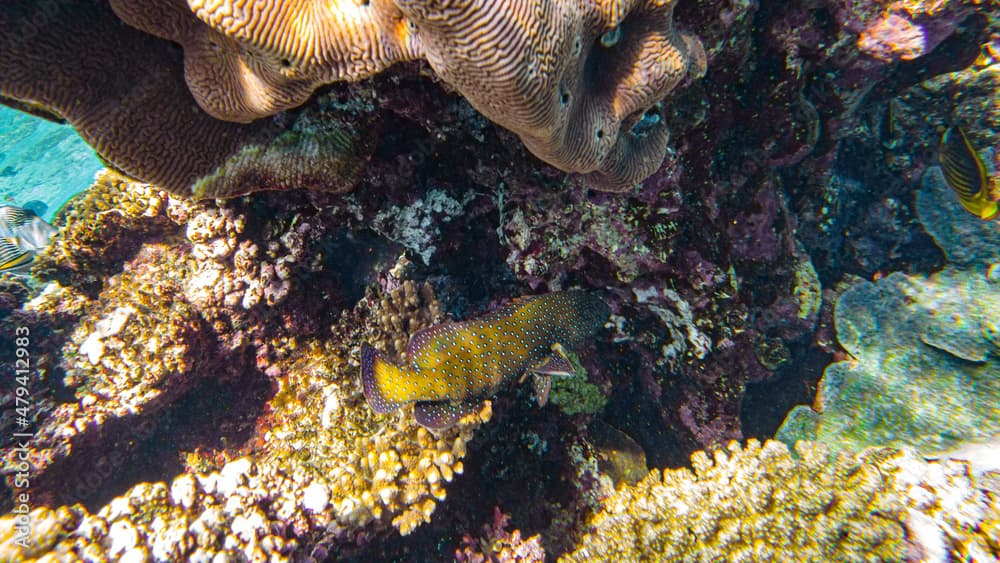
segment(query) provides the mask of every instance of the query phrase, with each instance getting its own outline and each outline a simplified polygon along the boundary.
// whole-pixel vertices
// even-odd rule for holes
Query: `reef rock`
[[[910,445],[926,452],[952,447],[964,441],[984,440],[1000,430],[1000,328],[995,317],[1000,308],[999,223],[980,220],[963,211],[941,178],[937,167],[929,169],[917,198],[920,219],[945,254],[956,262],[929,276],[894,273],[875,282],[860,281],[842,294],[835,310],[837,338],[852,358],[829,365],[821,381],[816,409],[799,405],[788,415],[777,436],[789,444],[800,439],[815,439],[851,450],[873,445]]]

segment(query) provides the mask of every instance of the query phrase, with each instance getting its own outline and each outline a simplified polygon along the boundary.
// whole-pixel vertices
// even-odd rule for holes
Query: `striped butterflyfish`
[[[18,246],[13,238],[4,238],[0,240],[0,272],[17,271],[25,269],[34,260],[34,252],[25,250]]]
[[[19,207],[5,204],[0,206],[0,272],[16,271],[25,270],[32,262],[36,254],[48,246],[50,240],[56,229],[43,220],[33,211]]]
[[[533,375],[538,402],[543,405],[552,375],[573,375],[574,369],[562,350],[582,344],[598,330],[609,316],[609,308],[601,298],[584,291],[572,290],[516,299],[507,305],[484,316],[469,321],[441,324],[419,330],[410,337],[405,363],[400,364],[386,360],[368,344],[362,345],[361,376],[364,393],[370,407],[377,413],[388,413],[407,403],[414,403],[415,420],[422,426],[433,429],[447,429],[464,416],[479,411],[485,399],[496,394],[504,383]]]
[[[939,151],[939,160],[944,178],[948,186],[954,191],[962,205],[967,211],[986,221],[997,216],[999,210],[1000,190],[997,184],[997,178],[989,173],[983,160],[972,144],[962,127],[957,125],[949,128],[942,136]]]

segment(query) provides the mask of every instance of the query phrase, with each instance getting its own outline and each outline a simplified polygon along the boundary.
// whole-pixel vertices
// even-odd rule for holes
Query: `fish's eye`
[[[622,36],[622,31],[620,26],[615,26],[602,34],[600,38],[600,42],[603,47],[608,48],[612,47],[618,43]]]

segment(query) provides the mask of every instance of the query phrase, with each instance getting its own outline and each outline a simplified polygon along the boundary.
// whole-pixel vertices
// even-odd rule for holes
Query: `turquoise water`
[[[76,133],[70,125],[61,125],[5,107],[0,105],[0,202],[20,205],[32,200],[41,200],[49,207],[44,217],[49,220],[55,211],[72,196],[87,188],[92,182],[94,175],[104,167],[93,151]]]

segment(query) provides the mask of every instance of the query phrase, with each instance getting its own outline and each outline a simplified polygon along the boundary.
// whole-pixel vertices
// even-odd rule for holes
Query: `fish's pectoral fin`
[[[575,375],[576,371],[565,350],[562,345],[557,343],[552,345],[552,354],[548,357],[539,365],[528,370],[528,371],[536,374],[545,375],[571,376]]]
[[[381,358],[376,350],[367,344],[362,344],[361,355],[361,377],[363,390],[366,400],[373,411],[380,414],[388,413],[400,408],[401,404],[386,399],[379,385],[378,373],[390,366],[385,360]]]
[[[552,376],[547,375],[535,374],[533,377],[533,388],[535,395],[536,401],[539,407],[543,407],[547,402],[551,387]]]
[[[460,402],[440,401],[419,401],[414,406],[414,417],[416,422],[426,428],[433,430],[444,430],[453,426],[464,417],[480,411],[483,406],[483,399],[471,399]]]

